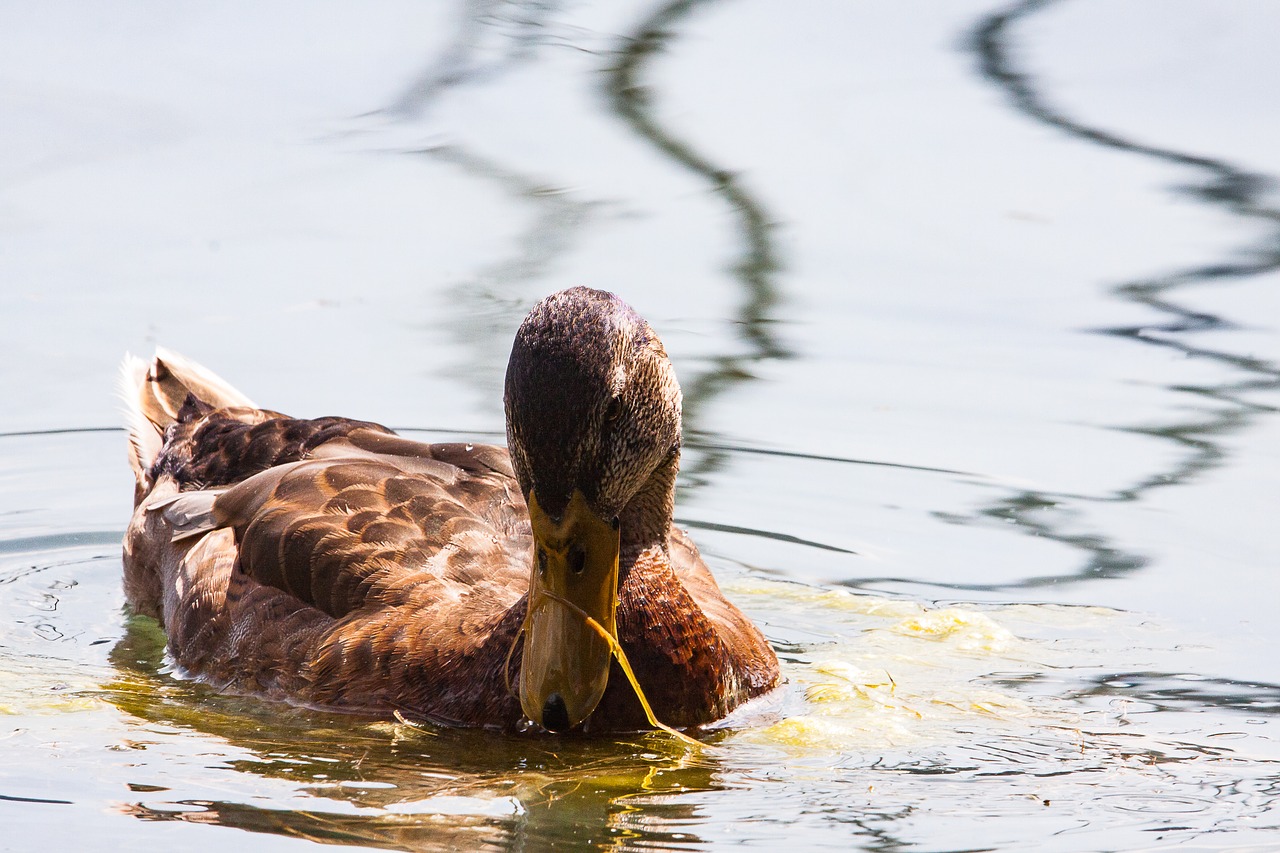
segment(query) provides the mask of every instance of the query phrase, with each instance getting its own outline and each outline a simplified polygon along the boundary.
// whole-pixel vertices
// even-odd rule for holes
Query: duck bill
[[[594,710],[606,688],[612,655],[609,642],[588,622],[587,616],[614,638],[620,540],[618,528],[592,511],[579,491],[574,492],[561,520],[553,519],[540,508],[535,492],[530,492],[528,502],[535,547],[518,692],[525,716],[551,731],[566,731],[582,723]]]

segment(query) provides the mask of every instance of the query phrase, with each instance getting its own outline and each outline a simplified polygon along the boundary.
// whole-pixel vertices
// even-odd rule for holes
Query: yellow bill
[[[594,710],[606,688],[612,655],[609,642],[582,617],[585,613],[616,639],[616,610],[620,533],[615,524],[591,511],[581,493],[575,490],[560,521],[554,520],[540,508],[535,492],[530,493],[528,503],[536,552],[530,584],[519,692],[524,715],[550,731],[565,731],[582,723]]]

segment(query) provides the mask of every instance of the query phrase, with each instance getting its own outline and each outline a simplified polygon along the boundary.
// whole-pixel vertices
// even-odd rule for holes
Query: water
[[[0,9],[0,314],[4,319],[0,399],[0,848],[297,848],[312,841],[380,848],[501,847],[908,849],[1270,849],[1279,837],[1277,548],[1280,216],[1274,5],[1261,2],[785,3],[559,4],[479,1],[361,8],[41,5]],[[131,489],[112,389],[121,352],[164,344],[209,364],[263,404],[302,415],[351,414],[446,440],[501,436],[501,376],[514,325],[541,294],[582,282],[622,293],[663,334],[685,387],[688,449],[677,510],[733,598],[761,625],[783,659],[788,688],[716,730],[697,754],[658,734],[599,741],[434,730],[307,712],[212,692],[169,671],[155,626],[123,612],[118,555]]]

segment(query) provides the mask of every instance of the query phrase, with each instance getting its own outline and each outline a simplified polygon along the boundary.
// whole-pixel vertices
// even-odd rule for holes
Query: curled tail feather
[[[129,438],[128,453],[137,486],[136,497],[140,498],[148,488],[147,473],[162,448],[166,429],[175,422],[184,403],[191,397],[213,408],[240,406],[253,407],[251,401],[223,379],[197,363],[169,350],[158,348],[150,363],[132,355],[126,355],[121,367],[120,391],[125,403]]]

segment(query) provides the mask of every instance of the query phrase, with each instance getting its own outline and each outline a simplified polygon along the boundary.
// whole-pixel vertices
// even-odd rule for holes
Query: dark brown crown
[[[506,374],[505,403],[509,446],[516,474],[526,495],[535,489],[541,507],[554,517],[560,515],[576,488],[603,517],[616,516],[659,466],[670,459],[681,438],[680,392],[673,370],[661,342],[646,321],[614,294],[578,286],[549,296],[535,306],[517,331]]]

